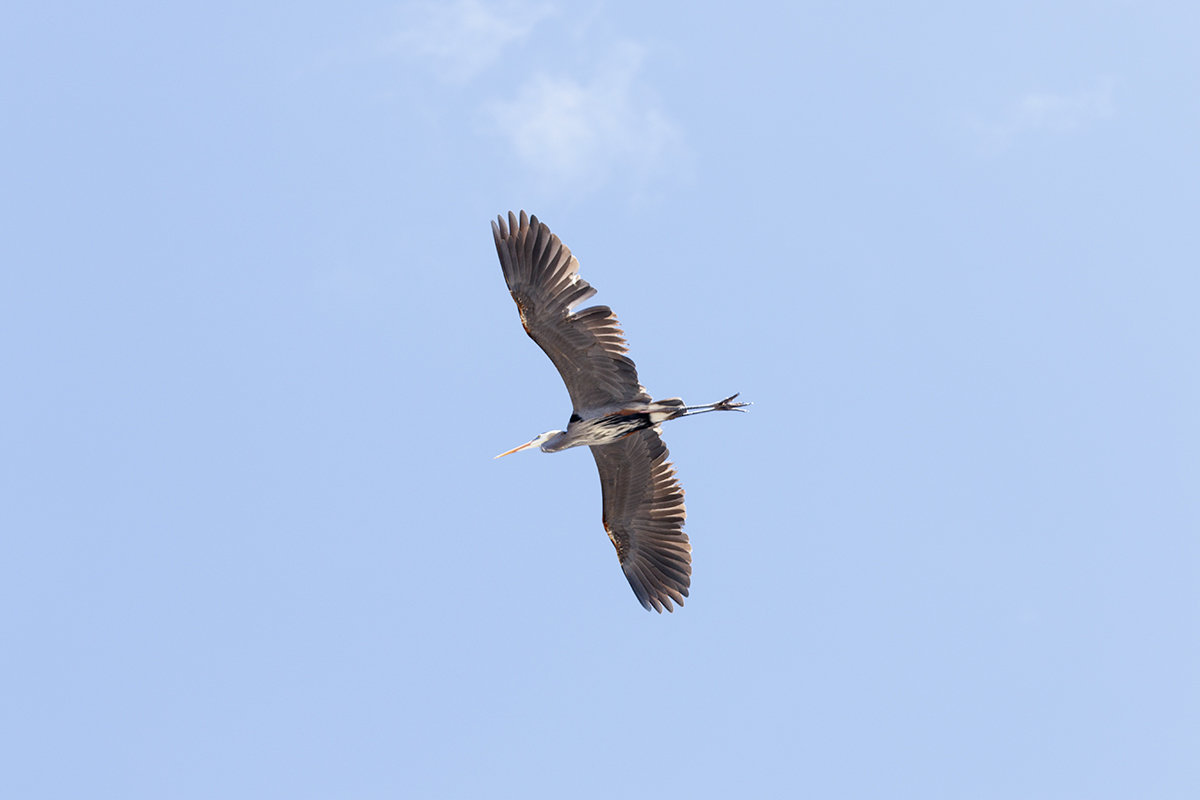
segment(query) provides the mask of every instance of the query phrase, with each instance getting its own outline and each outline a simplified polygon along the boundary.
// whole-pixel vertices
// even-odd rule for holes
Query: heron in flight
[[[507,226],[502,215],[491,225],[506,283],[517,305],[524,330],[545,351],[564,379],[573,407],[566,431],[551,430],[495,458],[536,446],[546,453],[588,444],[597,464],[602,487],[604,526],[635,595],[646,609],[673,611],[673,602],[682,606],[690,586],[692,548],[684,531],[685,511],[682,491],[661,436],[661,422],[706,412],[741,410],[750,403],[736,402],[737,394],[708,405],[688,406],[680,397],[654,401],[640,383],[616,317],[606,305],[573,310],[597,291],[578,275],[578,261],[545,224],[521,211],[519,219],[509,211]]]

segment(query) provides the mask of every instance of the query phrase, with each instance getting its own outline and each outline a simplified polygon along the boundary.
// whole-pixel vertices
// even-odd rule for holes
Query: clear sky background
[[[15,798],[735,797],[1061,799],[1200,798],[1200,6],[1192,2],[676,3],[453,0],[445,3],[10,3],[0,32],[0,797]],[[522,331],[496,259],[488,220],[523,207],[550,224],[621,319],[648,390],[706,403],[740,390],[754,409],[671,423],[665,435],[687,494],[694,563],[692,598],[674,615],[646,613],[634,599],[600,524],[600,487],[588,452],[491,457],[567,420],[569,399],[551,364]]]

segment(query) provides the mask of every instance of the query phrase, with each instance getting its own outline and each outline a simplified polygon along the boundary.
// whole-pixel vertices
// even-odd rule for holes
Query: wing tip
[[[673,613],[675,605],[681,608],[684,606],[684,598],[688,597],[690,584],[690,569],[686,577],[686,583],[681,582],[676,585],[672,585],[662,578],[658,578],[639,566],[623,565],[626,576],[636,598],[647,611],[652,611]]]

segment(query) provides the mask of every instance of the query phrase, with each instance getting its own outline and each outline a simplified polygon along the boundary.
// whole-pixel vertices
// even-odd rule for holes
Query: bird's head
[[[560,430],[552,430],[541,434],[528,442],[498,455],[494,458],[499,458],[535,446],[541,448],[549,441],[565,434],[565,432]]]

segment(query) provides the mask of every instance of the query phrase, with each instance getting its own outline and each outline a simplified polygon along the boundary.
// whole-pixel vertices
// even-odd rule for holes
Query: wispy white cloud
[[[426,62],[441,79],[456,83],[465,83],[480,74],[499,59],[504,50],[526,38],[536,25],[554,11],[549,4],[513,0],[486,3],[481,0],[456,0],[449,2],[423,0],[405,6],[406,24],[391,42],[392,47],[408,58]]]
[[[578,188],[594,188],[619,170],[641,181],[677,160],[682,148],[682,135],[640,79],[644,49],[627,41],[611,49],[608,56],[587,81],[538,74],[524,84],[513,99],[492,101],[487,108],[489,120],[508,142],[524,166],[543,181],[555,184],[570,184]]]
[[[640,195],[653,178],[686,163],[681,132],[661,107],[644,74],[645,48],[634,41],[615,41],[594,30],[590,18],[560,14],[550,0],[413,0],[402,7],[404,24],[388,41],[387,51],[421,67],[419,71],[456,86],[459,90],[437,94],[443,112],[465,103],[480,125],[475,132],[500,139],[513,153],[512,163],[546,188],[584,191],[597,188],[618,175]],[[548,58],[545,49],[533,46],[533,40],[540,42],[568,58]],[[516,82],[493,79],[494,75],[519,76]]]
[[[969,121],[970,126],[984,147],[990,150],[1004,149],[1019,137],[1040,133],[1061,134],[1079,130],[1115,115],[1112,80],[1103,80],[1094,88],[1070,94],[1059,94],[1047,92],[1029,92],[1016,99],[1000,118],[987,121],[976,118]]]
[[[1107,83],[1099,88],[1071,95],[1058,95],[1046,93],[1028,93],[1020,99],[1015,109],[1013,126],[1019,129],[1065,131],[1073,130],[1093,121],[1110,117],[1114,114],[1111,85]]]

